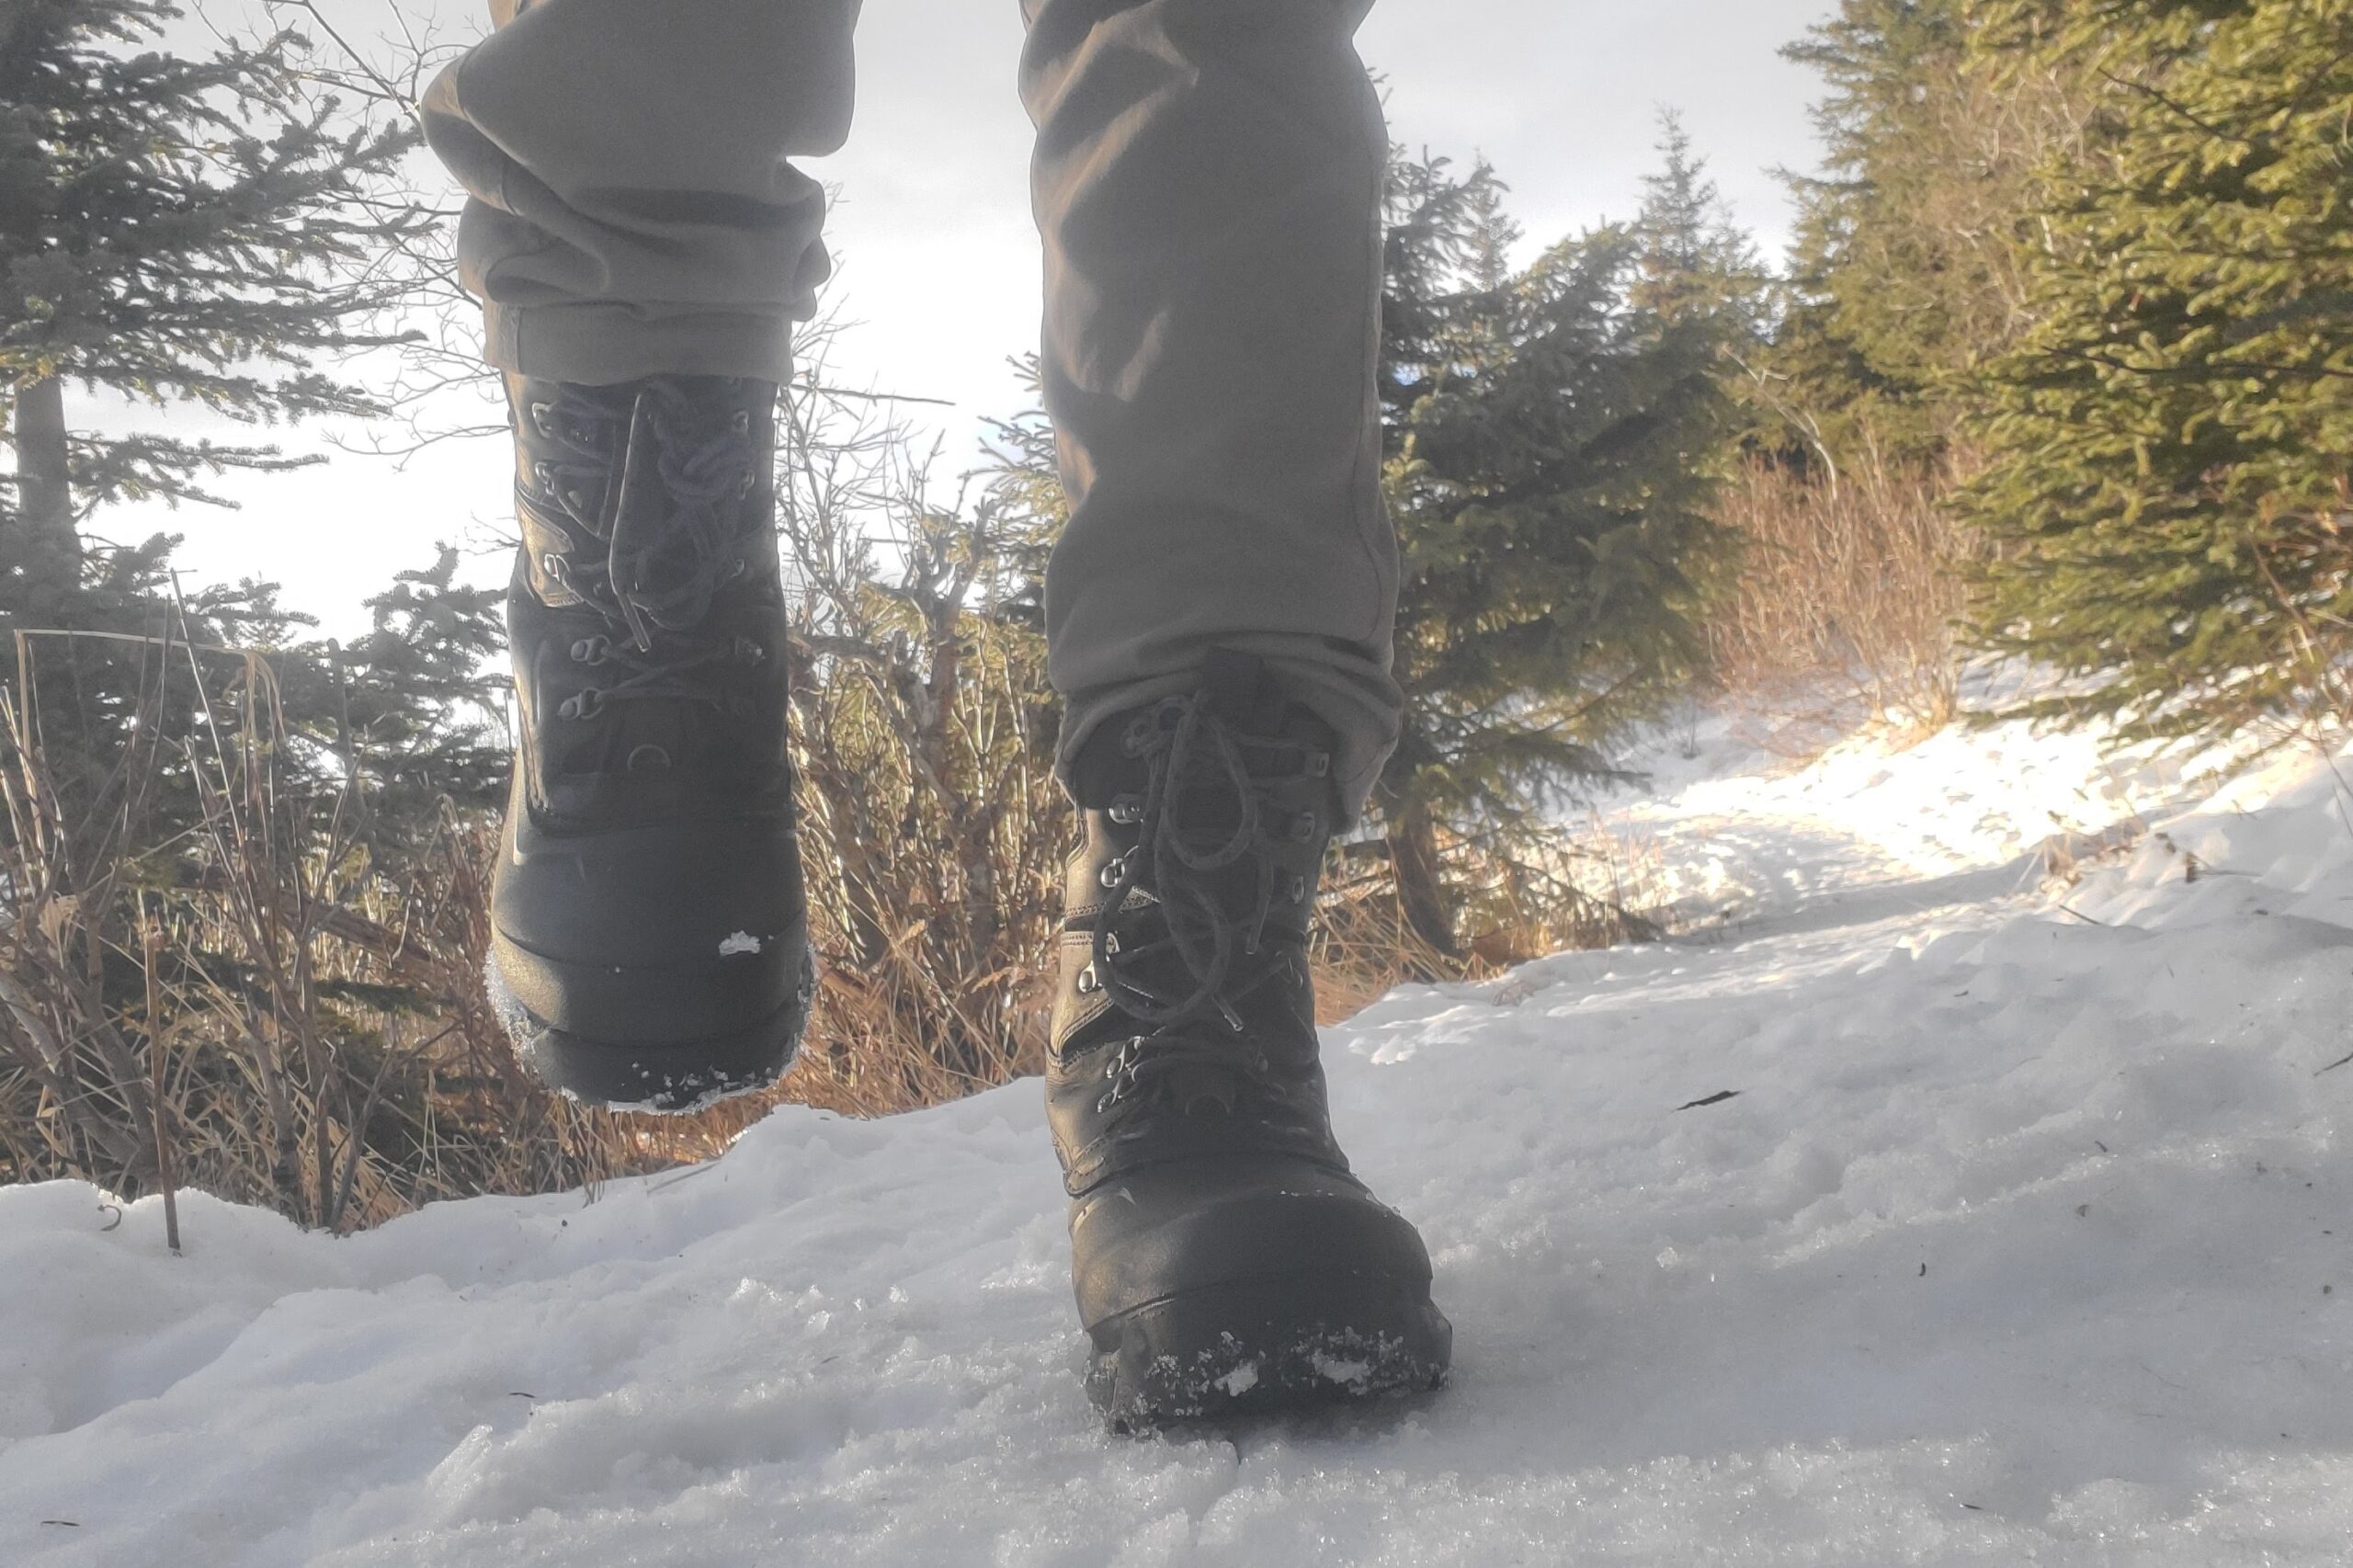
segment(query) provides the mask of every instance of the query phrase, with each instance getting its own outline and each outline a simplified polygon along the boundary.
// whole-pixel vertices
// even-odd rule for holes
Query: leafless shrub
[[[1311,939],[1320,1023],[1339,1023],[1404,982],[1479,981],[1549,953],[1655,939],[1665,934],[1667,898],[1654,855],[1606,828],[1597,817],[1581,825],[1516,834],[1506,842],[1438,831],[1436,849],[1449,884],[1462,890],[1462,942],[1455,954],[1442,953],[1416,937],[1404,911],[1384,842],[1374,840],[1336,845]]]
[[[1942,502],[1957,477],[1950,463],[1934,469],[1899,465],[1873,454],[1833,480],[1759,459],[1746,462],[1723,488],[1717,517],[1748,543],[1738,581],[1711,620],[1713,668],[1727,689],[1773,707],[1803,709],[1825,699],[1859,705],[1867,716],[1928,731],[1942,727],[1958,712],[1960,662],[1957,624],[1965,604],[1964,567],[1977,545],[1949,516]]]
[[[968,480],[949,506],[932,500],[929,469],[896,426],[825,393],[799,393],[788,404],[779,488],[779,530],[788,578],[797,586],[801,654],[792,727],[809,845],[812,921],[824,971],[808,1058],[785,1087],[794,1096],[870,1114],[945,1099],[1041,1068],[1061,865],[1074,831],[1067,804],[1051,777],[1056,707],[1046,683],[1044,646],[1022,567],[1029,543],[1015,515]]]
[[[185,617],[119,642],[105,701],[133,715],[100,777],[60,790],[41,725],[39,634],[17,633],[16,681],[0,701],[0,1181],[79,1176],[127,1196],[183,1185],[274,1209],[333,1232],[369,1226],[437,1198],[574,1188],[710,1155],[780,1100],[871,1116],[947,1100],[1042,1067],[1063,862],[1075,828],[1051,770],[1055,717],[1033,584],[1051,524],[983,475],[942,503],[904,431],[857,401],[799,389],[788,406],[779,479],[782,551],[798,602],[792,733],[822,985],[803,1059],[779,1087],[684,1119],[617,1116],[565,1102],[519,1071],[482,992],[494,820],[446,800],[390,855],[364,770],[286,717],[283,654],[191,645]],[[1466,897],[1464,953],[1427,952],[1411,937],[1380,839],[1337,846],[1313,943],[1324,1022],[1338,1022],[1405,978],[1472,978],[1561,946],[1588,946],[1650,933],[1641,877],[1606,834],[1559,833],[1502,845],[1441,834],[1435,850]]]
[[[670,1162],[619,1120],[564,1104],[517,1074],[482,995],[487,825],[446,807],[397,874],[378,864],[353,829],[360,812],[356,777],[323,791],[314,772],[290,765],[299,745],[278,701],[278,671],[264,654],[194,646],[166,630],[133,663],[137,722],[78,819],[69,812],[44,756],[34,634],[17,633],[17,683],[0,696],[0,789],[8,827],[0,850],[0,1177],[79,1176],[131,1196],[171,1182],[276,1208],[305,1224],[338,1232],[374,1223],[435,1198],[575,1186]],[[176,829],[160,829],[150,798],[168,779],[194,791],[194,817]]]

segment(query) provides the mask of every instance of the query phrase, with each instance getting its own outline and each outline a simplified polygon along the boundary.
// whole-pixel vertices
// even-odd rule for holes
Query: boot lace
[[[1278,895],[1303,903],[1306,879],[1294,877],[1281,889],[1273,848],[1313,835],[1313,814],[1288,814],[1269,798],[1269,787],[1328,772],[1329,758],[1293,741],[1241,733],[1196,698],[1172,698],[1133,722],[1124,744],[1146,763],[1146,791],[1113,801],[1113,819],[1140,827],[1138,843],[1120,858],[1092,926],[1092,972],[1114,1006],[1150,1032],[1124,1040],[1106,1062],[1107,1090],[1097,1109],[1146,1099],[1156,1082],[1181,1079],[1187,1103],[1207,1096],[1232,1109],[1243,1089],[1274,1087],[1272,1066],[1263,1049],[1251,1043],[1234,1001],[1275,971],[1270,967],[1237,986],[1240,960],[1261,953]],[[1115,928],[1131,893],[1141,889],[1158,904],[1165,935],[1123,948]],[[1234,913],[1221,900],[1211,877],[1252,858],[1256,882],[1245,910]],[[1135,973],[1145,959],[1174,951],[1186,978],[1186,988],[1173,993],[1144,983]],[[1188,806],[1215,801],[1231,823],[1204,824],[1188,818]],[[1293,769],[1276,766],[1284,756],[1296,760]]]
[[[603,559],[551,552],[540,562],[546,573],[623,634],[578,638],[570,649],[575,663],[612,670],[613,677],[566,699],[558,710],[566,719],[593,719],[613,702],[658,699],[686,699],[724,710],[730,705],[712,679],[715,666],[761,663],[770,652],[747,639],[701,633],[720,588],[747,570],[748,529],[733,504],[754,489],[756,455],[746,415],[741,414],[717,431],[698,431],[693,402],[683,390],[657,379],[647,382],[631,412],[615,409],[566,386],[551,403],[529,409],[535,426],[561,452],[537,464],[540,487],[582,532],[607,543]],[[586,497],[604,494],[616,445],[626,449],[631,465],[652,459],[667,513],[642,506],[615,506],[608,539],[602,519],[588,514]],[[640,428],[651,435],[650,454],[633,438]]]

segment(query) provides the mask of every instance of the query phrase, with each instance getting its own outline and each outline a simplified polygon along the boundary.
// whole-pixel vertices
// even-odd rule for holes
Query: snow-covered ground
[[[1859,739],[1802,769],[1750,753],[1721,726],[1615,824],[1652,846],[1695,926],[1665,945],[1552,958],[1486,986],[1404,989],[1328,1037],[1339,1123],[1363,1171],[1429,1235],[1459,1352],[1453,1384],[1437,1396],[1228,1433],[1137,1442],[1106,1437],[1080,1392],[1057,1185],[1034,1084],[880,1124],[781,1111],[712,1165],[582,1195],[446,1204],[349,1242],[304,1235],[267,1213],[184,1199],[188,1256],[165,1256],[159,1210],[66,1183],[0,1192],[0,1563],[100,1565],[1143,1564],[2332,1564],[2353,1561],[2353,804],[2329,767],[2281,761],[2200,799],[2181,772],[2014,729],[1944,734],[1906,751]],[[2074,857],[2134,836],[2070,886],[2050,881],[2048,840]]]

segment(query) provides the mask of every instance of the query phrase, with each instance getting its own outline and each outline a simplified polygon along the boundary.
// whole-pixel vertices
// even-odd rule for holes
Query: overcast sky
[[[1777,51],[1835,7],[1825,0],[1379,0],[1358,38],[1363,57],[1386,81],[1394,139],[1461,159],[1483,152],[1513,187],[1511,208],[1536,246],[1632,209],[1652,157],[1659,109],[1677,108],[1739,218],[1778,252],[1789,213],[1774,168],[1812,166],[1815,154],[1806,111],[1818,84]],[[840,344],[835,381],[952,400],[954,410],[921,410],[946,437],[950,469],[962,466],[985,416],[1014,412],[1021,398],[1004,361],[1033,346],[1039,310],[1039,259],[1025,189],[1029,130],[1012,90],[1020,28],[1016,0],[868,0],[859,35],[859,114],[849,148],[810,168],[842,190],[830,234],[841,266],[833,299],[857,325]],[[229,482],[244,511],[101,518],[100,530],[119,538],[166,526],[190,536],[184,562],[205,580],[256,574],[284,582],[289,601],[343,631],[358,626],[358,602],[402,566],[425,563],[436,538],[480,541],[505,518],[506,455],[494,441],[432,452],[397,472],[383,460],[339,455],[324,471]],[[386,0],[325,0],[328,16],[363,49],[386,33]],[[400,0],[446,39],[462,38],[483,23],[462,0]],[[208,0],[217,19],[260,15],[261,0]]]

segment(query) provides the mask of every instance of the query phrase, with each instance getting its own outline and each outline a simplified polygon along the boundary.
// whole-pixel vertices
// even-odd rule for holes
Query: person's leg
[[[1052,680],[1066,698],[1065,762],[1104,717],[1192,685],[1206,650],[1222,645],[1264,656],[1282,684],[1336,729],[1345,808],[1358,811],[1396,736],[1399,695],[1389,675],[1397,571],[1394,538],[1381,500],[1375,375],[1381,288],[1379,206],[1387,147],[1381,108],[1350,40],[1372,0],[1022,0],[1029,28],[1020,88],[1039,131],[1032,194],[1045,248],[1044,393],[1060,438],[1072,517],[1051,564],[1047,597]]]
[[[1429,1385],[1444,1374],[1451,1344],[1420,1237],[1352,1176],[1329,1125],[1306,954],[1315,882],[1331,835],[1359,810],[1396,735],[1399,695],[1388,674],[1398,568],[1381,494],[1376,377],[1384,126],[1350,38],[1370,0],[1027,0],[1023,94],[1039,127],[1034,199],[1046,247],[1045,374],[1073,514],[1051,563],[1046,599],[1052,678],[1067,700],[1062,759],[1086,835],[1069,868],[1047,1084],[1049,1116],[1072,1200],[1074,1288],[1094,1349],[1089,1392],[1119,1426]]]
[[[499,28],[435,81],[424,104],[427,139],[469,189],[459,241],[462,280],[485,303],[488,359],[506,372],[517,448],[516,513],[521,541],[507,604],[520,745],[492,894],[489,988],[523,1060],[557,1086],[587,1100],[676,1111],[769,1083],[793,1055],[813,994],[786,734],[786,627],[773,521],[773,411],[795,320],[808,317],[825,269],[820,187],[787,160],[835,147],[847,131],[856,0],[494,0]]]
[[[470,193],[458,234],[461,280],[485,305],[487,358],[498,368],[564,382],[611,383],[664,372],[784,379],[792,321],[807,319],[829,266],[821,241],[823,189],[788,160],[834,152],[847,135],[853,97],[852,35],[860,0],[492,0],[498,29],[438,76],[422,106],[428,142]]]

